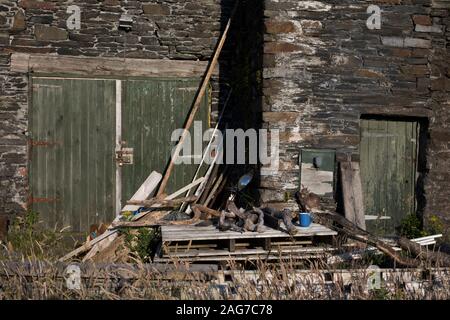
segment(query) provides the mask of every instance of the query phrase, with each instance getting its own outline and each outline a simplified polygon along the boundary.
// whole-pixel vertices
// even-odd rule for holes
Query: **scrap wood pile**
[[[209,144],[192,182],[171,195],[164,194],[175,164],[201,103],[223,47],[230,27],[232,18],[237,8],[237,3],[220,39],[211,62],[206,72],[195,101],[186,121],[183,132],[164,175],[153,171],[148,178],[137,191],[110,226],[106,228],[100,228],[81,246],[60,259],[60,261],[66,261],[84,255],[83,260],[116,262],[128,256],[127,250],[118,250],[124,247],[125,235],[119,231],[124,229],[150,227],[179,224],[193,224],[202,221],[216,220],[219,230],[225,231],[252,232],[264,232],[264,225],[278,230],[282,222],[288,233],[292,234],[297,232],[297,228],[292,224],[293,218],[297,216],[287,209],[279,211],[272,208],[264,207],[258,208],[254,207],[249,210],[239,209],[234,202],[235,196],[232,192],[225,202],[214,209],[212,208],[228,183],[228,167],[219,174],[219,166],[215,163],[221,153],[221,144],[215,151],[214,161],[209,167],[204,177],[197,177],[204,162],[207,153],[212,154],[211,149],[212,139]],[[320,197],[304,189],[295,195],[301,212],[311,212],[314,216],[314,221],[327,226],[355,240],[374,247],[392,258],[401,265],[410,266],[416,266],[420,263],[420,259],[411,259],[395,249],[393,245],[371,234],[339,214],[327,211],[323,211],[320,207]],[[398,238],[395,245],[419,257],[450,266],[450,258],[433,252],[424,251],[421,245],[404,238]],[[217,131],[230,96],[228,96],[214,131]],[[157,195],[149,199],[156,189],[160,183]]]

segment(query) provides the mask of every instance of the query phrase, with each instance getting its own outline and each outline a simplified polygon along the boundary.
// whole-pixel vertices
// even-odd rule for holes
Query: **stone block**
[[[381,40],[383,45],[391,47],[403,47],[405,46],[405,42],[404,38],[400,37],[383,37],[382,35]]]
[[[406,37],[404,41],[404,45],[405,47],[422,48],[431,48],[431,40],[424,39],[418,38]]]
[[[25,0],[20,0],[18,6],[25,9],[32,9],[51,10],[55,10],[56,8],[55,4],[54,2],[46,1]]]
[[[22,31],[26,29],[25,15],[22,9],[19,9],[14,16],[12,25],[11,30],[16,32],[18,31]]]
[[[432,26],[424,25],[417,25],[415,26],[415,30],[416,32],[435,33],[442,33],[443,31],[443,29],[441,25],[430,25]]]
[[[425,15],[413,15],[413,22],[417,25],[430,26],[432,25],[432,21],[430,17]]]
[[[170,9],[167,5],[159,4],[145,4],[142,6],[144,13],[144,14],[155,15],[170,15]]]

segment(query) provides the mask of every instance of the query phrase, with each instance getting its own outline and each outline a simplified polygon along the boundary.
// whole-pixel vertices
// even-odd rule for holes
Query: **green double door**
[[[396,233],[396,229],[405,217],[416,212],[416,187],[418,148],[419,123],[413,121],[377,120],[361,119],[360,167],[366,216],[372,216],[366,223],[367,229],[381,235],[391,235]],[[375,220],[373,216],[379,217]]]
[[[92,224],[112,221],[120,209],[153,170],[163,173],[168,162],[175,142],[170,142],[173,129],[182,128],[193,103],[199,83],[199,79],[92,79],[35,77],[32,80],[32,105],[30,109],[29,136],[30,161],[29,168],[30,188],[29,207],[38,213],[48,228],[69,226],[72,232],[86,232]],[[166,192],[173,191],[191,182],[197,167],[193,164],[176,167]],[[207,126],[209,114],[208,102],[205,97],[196,120],[203,121],[203,127]],[[122,147],[132,150],[132,163],[120,162],[116,153]]]

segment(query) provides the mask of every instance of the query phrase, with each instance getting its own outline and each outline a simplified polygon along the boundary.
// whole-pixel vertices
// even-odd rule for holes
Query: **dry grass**
[[[368,290],[367,282],[369,275],[367,268],[371,263],[381,265],[380,256],[370,256],[355,263],[336,266],[327,265],[326,259],[317,259],[309,261],[300,266],[296,260],[287,258],[278,263],[267,263],[262,260],[251,263],[245,266],[232,260],[228,261],[226,271],[211,273],[200,273],[179,271],[162,272],[136,258],[129,264],[111,267],[82,265],[82,285],[80,291],[67,288],[65,277],[65,265],[56,263],[58,257],[71,250],[63,244],[61,229],[50,232],[40,231],[34,227],[34,221],[19,220],[13,228],[9,243],[0,246],[0,299],[192,299],[196,300],[215,299],[227,300],[240,299],[252,300],[257,299],[279,300],[288,299],[450,299],[450,269],[434,269],[425,263],[425,269],[415,270],[397,269],[383,272],[380,290]],[[178,266],[185,270],[189,270],[190,266],[184,262],[172,261],[169,266]]]
[[[82,285],[80,290],[68,290],[64,277],[64,266],[48,261],[38,263],[30,259],[24,259],[12,266],[10,261],[0,262],[0,299],[166,299],[190,299],[194,300],[217,299],[229,300],[240,299],[250,300],[259,299],[279,300],[286,299],[441,299],[450,299],[450,270],[441,269],[427,270],[409,270],[383,271],[381,288],[377,290],[368,290],[367,282],[369,275],[367,269],[343,270],[313,266],[306,270],[298,270],[293,262],[286,261],[276,264],[257,262],[254,270],[250,271],[243,269],[233,261],[229,261],[230,271],[209,274],[179,271],[162,272],[152,268],[149,264],[145,265],[137,261],[133,264],[107,268],[82,265]],[[185,263],[183,268],[190,268]]]

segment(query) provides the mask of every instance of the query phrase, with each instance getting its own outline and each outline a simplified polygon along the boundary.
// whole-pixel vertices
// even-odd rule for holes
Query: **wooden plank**
[[[341,174],[342,190],[343,194],[344,202],[345,217],[351,222],[356,223],[356,214],[352,189],[352,180],[351,167],[350,163],[346,162],[341,162],[340,165]]]
[[[148,59],[115,58],[97,57],[64,56],[17,53],[11,54],[11,71],[27,73],[31,71],[35,73],[52,74],[74,74],[84,76],[92,76],[97,78],[101,76],[119,76],[152,77],[203,77],[209,62],[203,61]],[[213,68],[213,74],[218,75],[218,68]]]
[[[254,248],[255,249],[240,249],[233,252],[226,250],[217,249],[215,250],[197,250],[195,249],[184,252],[173,252],[168,254],[167,256],[180,258],[185,257],[203,257],[226,256],[251,255],[264,255],[268,254],[270,250]],[[280,251],[273,250],[273,253],[277,254],[280,253],[319,253],[332,252],[337,250],[333,248],[315,247],[305,247],[303,248],[289,248],[278,250]]]
[[[122,106],[122,80],[116,80],[115,105],[115,152],[119,151],[122,146]],[[122,205],[122,168],[116,162],[115,165],[115,208],[116,216],[119,216],[121,211]]]
[[[124,200],[128,200],[146,177],[149,172],[154,171],[163,172],[166,168],[171,156],[173,145],[171,141],[172,135],[175,129],[182,128],[195,98],[195,90],[190,89],[198,87],[199,81],[191,79],[150,79],[146,80],[130,80],[124,81],[123,117],[123,140],[127,142],[127,146],[134,149],[134,165],[123,165],[123,194]],[[178,167],[172,180],[167,189],[168,194],[177,190],[191,182],[197,166],[187,164],[183,164]],[[202,101],[202,107],[195,120],[201,121],[204,128],[208,122],[209,114],[209,100],[205,97]],[[199,176],[203,175],[202,171]]]
[[[160,173],[153,171],[144,182],[141,186],[136,192],[133,196],[131,200],[144,200],[148,198],[155,190],[162,177]],[[93,245],[89,253],[84,257],[83,261],[89,260],[99,252],[106,248],[117,238],[118,234],[115,230],[108,229],[105,233],[106,234],[105,241],[99,242]],[[134,207],[131,205],[126,205],[121,211],[130,211]],[[131,209],[126,209],[130,207]]]

